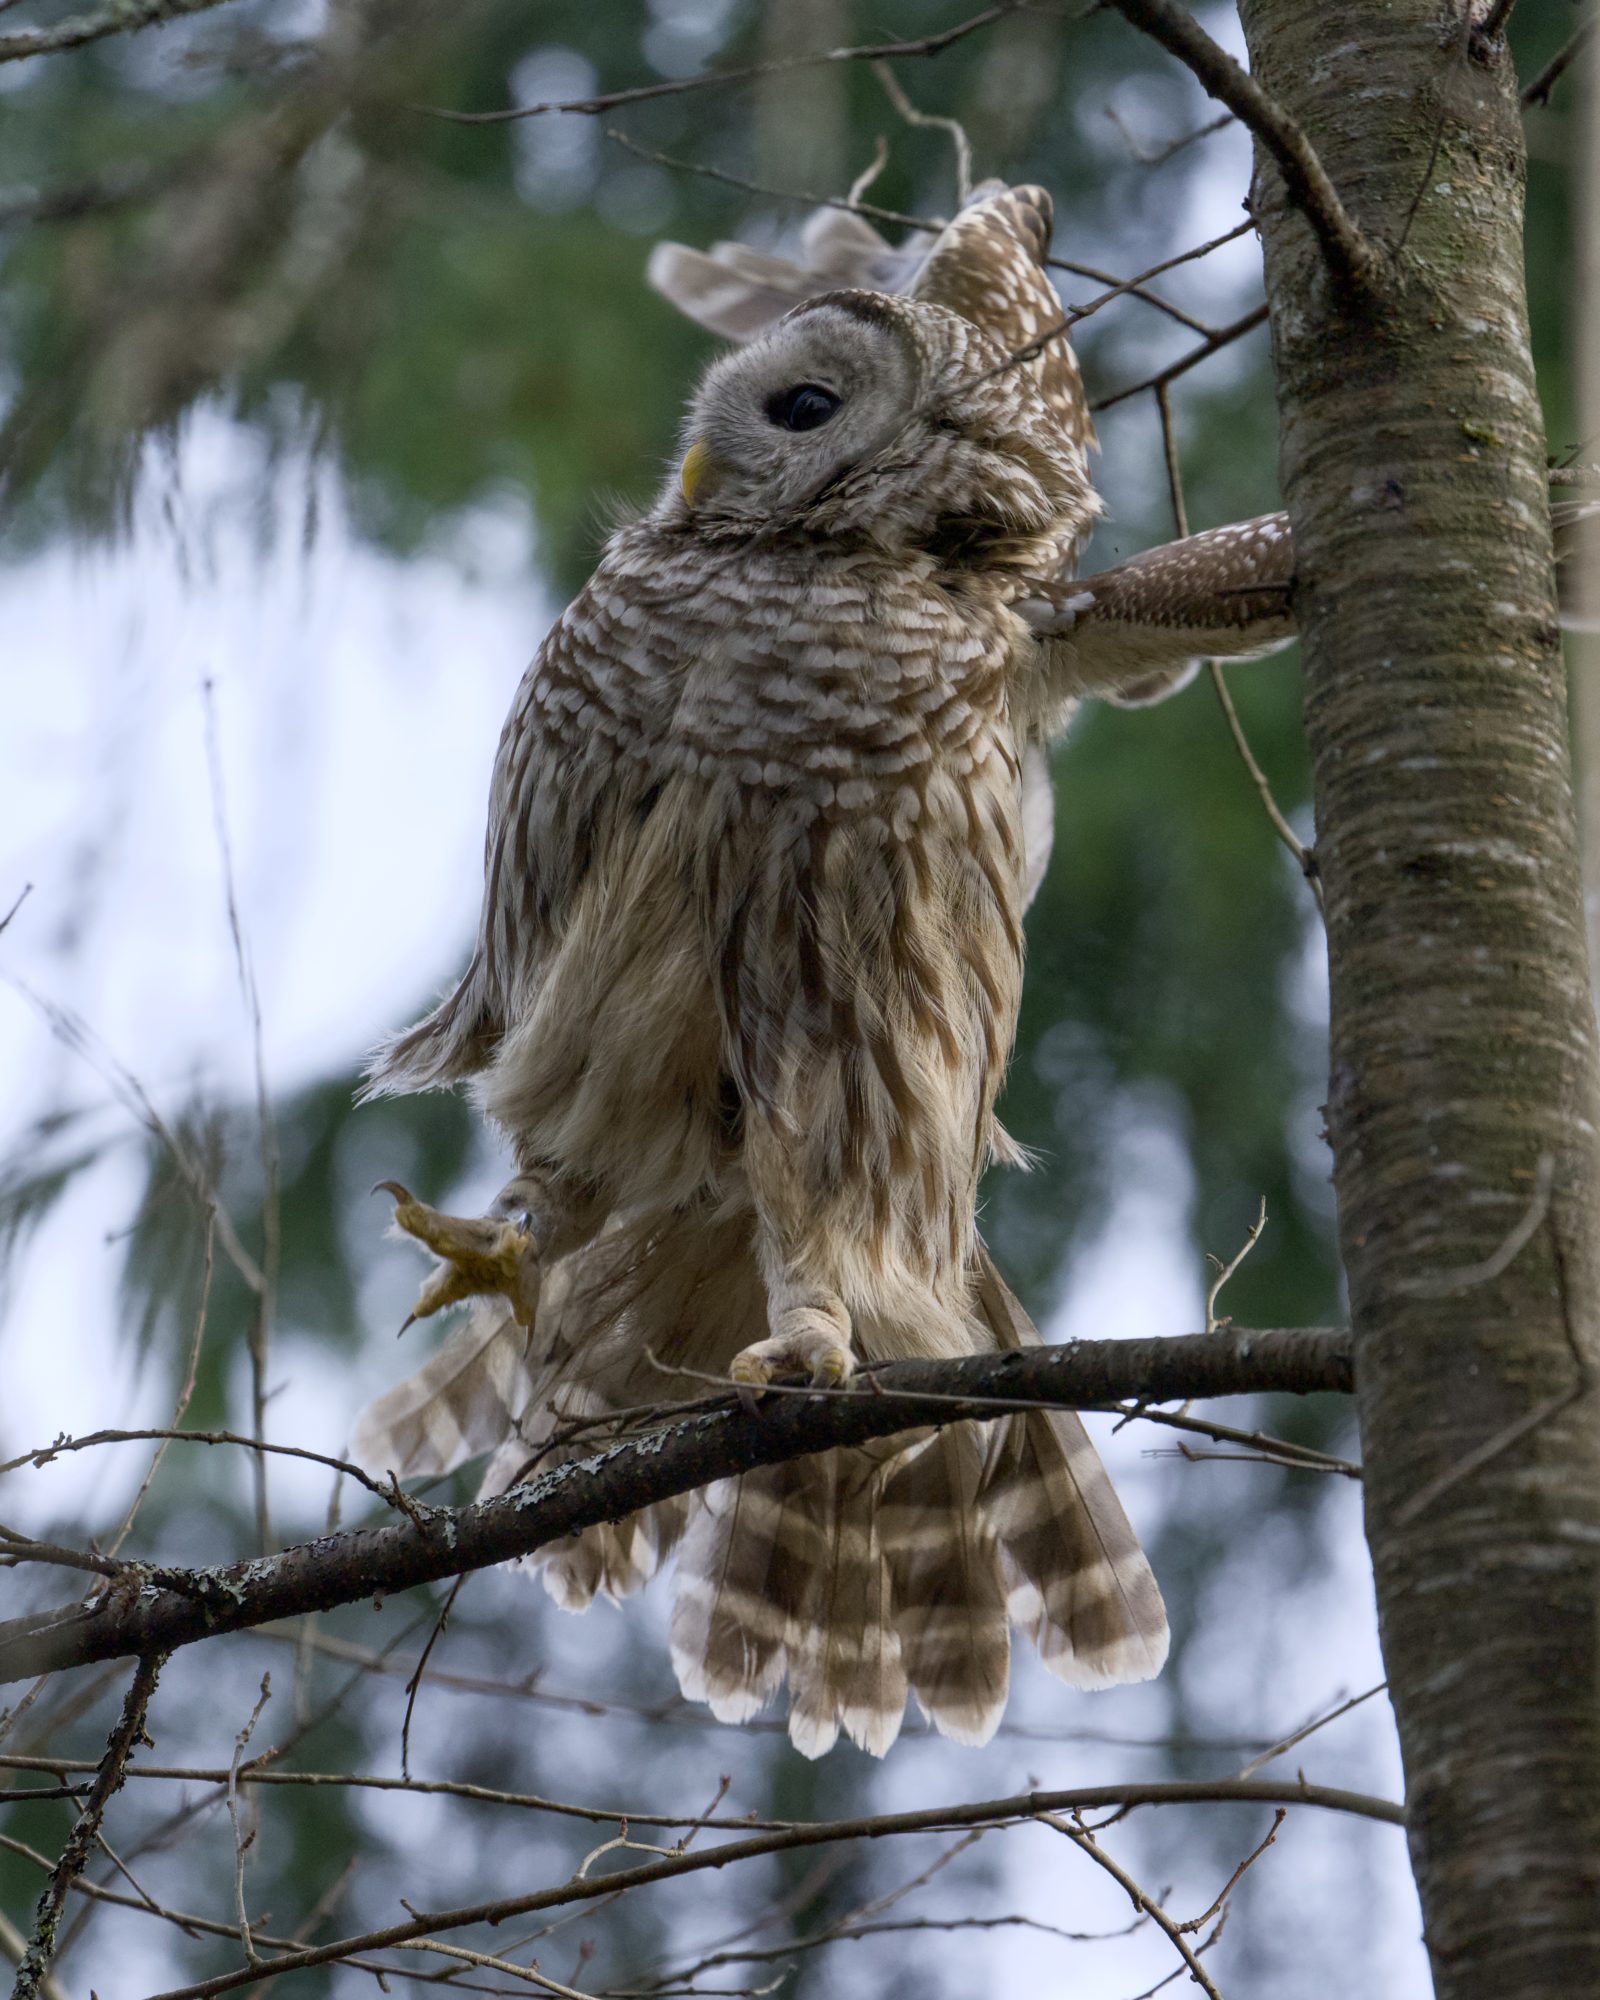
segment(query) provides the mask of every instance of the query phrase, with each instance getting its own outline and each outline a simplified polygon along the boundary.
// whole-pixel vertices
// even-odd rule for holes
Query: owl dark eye
[[[780,391],[768,400],[765,413],[773,423],[793,433],[814,430],[829,421],[841,405],[842,398],[835,392],[814,384],[801,384]]]

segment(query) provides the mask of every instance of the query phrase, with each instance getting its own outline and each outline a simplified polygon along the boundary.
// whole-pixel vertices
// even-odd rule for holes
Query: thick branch
[[[93,1602],[0,1625],[0,1683],[125,1655],[171,1650],[205,1637],[398,1591],[533,1553],[553,1541],[698,1487],[759,1467],[908,1430],[994,1416],[997,1403],[1089,1407],[1127,1400],[1150,1402],[1256,1392],[1348,1391],[1352,1384],[1347,1335],[1335,1329],[1233,1331],[1134,1342],[1094,1341],[944,1362],[905,1363],[878,1372],[853,1391],[774,1395],[754,1415],[728,1406],[549,1470],[502,1496],[454,1510],[411,1504],[412,1518],[317,1540],[253,1562],[185,1573],[183,1589],[139,1587],[135,1572]]]
[[[1212,96],[1237,115],[1277,164],[1292,200],[1305,215],[1319,239],[1330,268],[1352,286],[1363,291],[1376,284],[1379,257],[1347,211],[1304,131],[1272,97],[1173,0],[1110,0],[1115,8],[1180,60]]]

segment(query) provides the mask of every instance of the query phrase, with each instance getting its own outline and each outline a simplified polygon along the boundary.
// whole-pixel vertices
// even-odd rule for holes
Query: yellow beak
[[[690,447],[684,457],[680,471],[681,490],[686,501],[693,507],[697,495],[706,485],[714,469],[714,463],[710,449],[703,440],[697,440]]]

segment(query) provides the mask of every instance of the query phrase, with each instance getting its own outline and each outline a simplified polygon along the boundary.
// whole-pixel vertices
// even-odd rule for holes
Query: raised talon
[[[517,1322],[526,1327],[532,1324],[538,1305],[540,1266],[534,1239],[517,1223],[500,1216],[465,1218],[444,1214],[419,1202],[397,1181],[381,1181],[374,1190],[388,1192],[395,1200],[395,1225],[434,1252],[441,1260],[424,1284],[406,1324],[472,1297],[497,1293],[507,1298]]]

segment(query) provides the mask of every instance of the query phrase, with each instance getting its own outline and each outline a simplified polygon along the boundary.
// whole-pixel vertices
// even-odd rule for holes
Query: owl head
[[[869,543],[893,554],[927,551],[955,560],[1025,564],[1035,542],[1069,524],[1086,526],[1098,508],[1079,451],[1044,406],[1033,371],[1017,365],[993,337],[954,312],[922,302],[870,292],[840,291],[806,301],[751,343],[714,363],[691,401],[683,432],[680,464],[654,509],[657,523],[718,538],[785,535]]]

